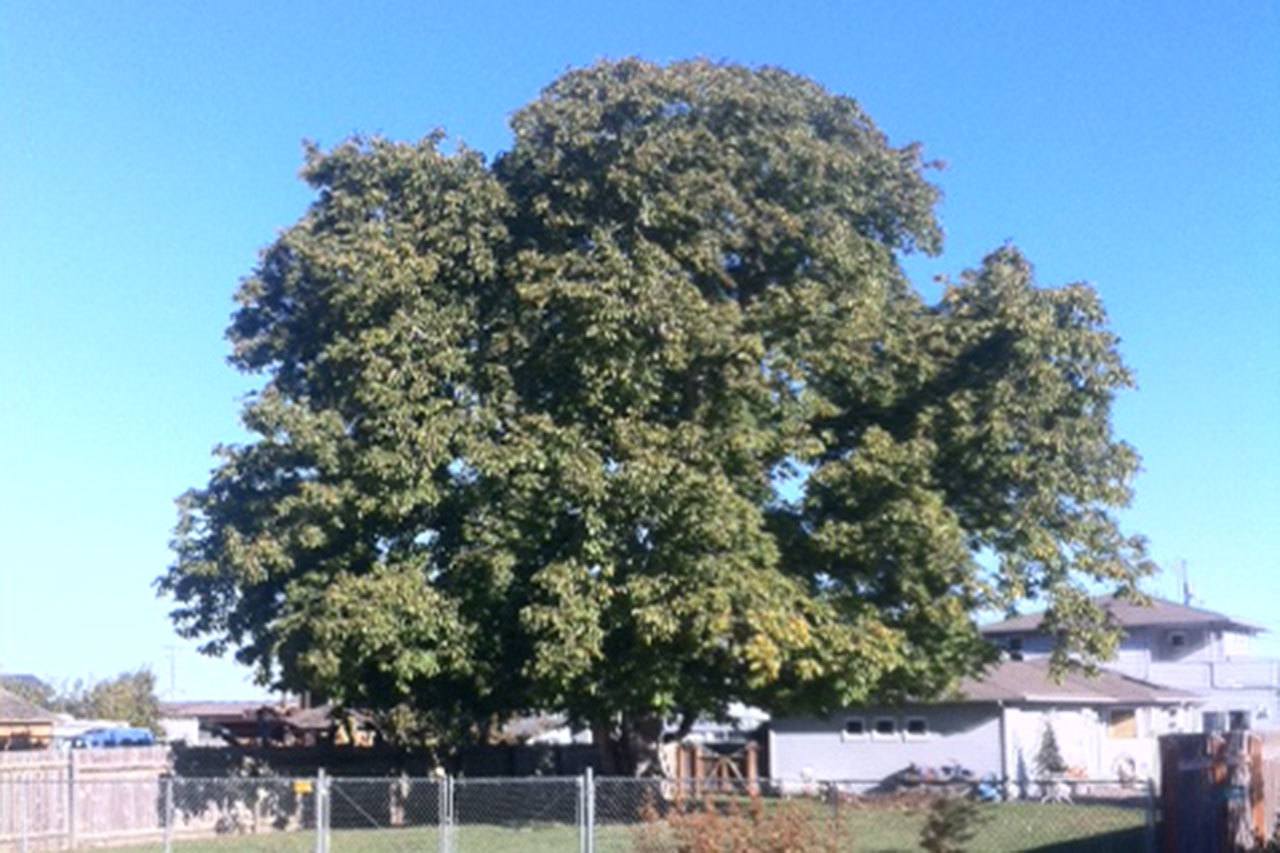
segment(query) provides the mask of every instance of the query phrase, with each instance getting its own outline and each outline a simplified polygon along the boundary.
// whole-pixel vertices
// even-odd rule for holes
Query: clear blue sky
[[[237,400],[250,384],[226,366],[224,332],[237,280],[252,268],[257,250],[301,213],[310,196],[296,178],[303,137],[329,145],[356,131],[416,139],[438,126],[491,154],[507,145],[506,117],[562,71],[603,57],[708,58],[783,65],[859,99],[895,142],[924,141],[927,155],[944,159],[946,254],[908,265],[918,282],[970,265],[1009,238],[1031,255],[1045,284],[1087,279],[1100,289],[1142,388],[1119,403],[1116,426],[1146,458],[1128,525],[1148,535],[1158,561],[1184,559],[1206,604],[1280,629],[1280,99],[1280,3],[1224,2],[687,3],[66,3],[14,0],[0,5],[0,622],[0,667],[61,679],[151,665],[168,688],[166,645],[176,644],[179,695],[228,698],[256,692],[232,663],[203,660],[175,637],[149,583],[166,567],[175,495],[206,480],[214,443],[238,439]]]

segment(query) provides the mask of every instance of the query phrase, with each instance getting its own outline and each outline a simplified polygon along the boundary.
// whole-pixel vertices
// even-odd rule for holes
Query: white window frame
[[[905,740],[925,740],[930,738],[933,733],[932,728],[929,724],[928,718],[923,716],[912,716],[904,718],[902,728],[902,734]],[[924,726],[924,731],[920,733],[911,733],[910,728],[912,722],[920,722]]]
[[[870,731],[866,717],[853,716],[845,718],[841,731],[841,740],[848,742],[862,742],[868,740],[870,736]],[[861,722],[862,728],[862,734],[852,734],[847,731],[846,726],[853,721]]]
[[[1200,728],[1203,733],[1210,733],[1227,732],[1229,729],[1229,715],[1227,711],[1216,709],[1200,710]],[[1219,724],[1215,727],[1209,727],[1210,717],[1214,718],[1213,721]]]
[[[1106,740],[1113,740],[1130,741],[1140,739],[1143,735],[1142,716],[1139,708],[1132,707],[1107,708],[1106,719]],[[1113,728],[1113,714],[1132,714],[1134,729],[1133,737],[1120,737],[1112,734]]]
[[[902,739],[902,730],[898,718],[891,716],[886,715],[875,717],[872,723],[871,730],[871,739],[879,741],[896,741]],[[883,733],[879,731],[879,724],[885,721],[891,722],[894,728],[893,733]]]

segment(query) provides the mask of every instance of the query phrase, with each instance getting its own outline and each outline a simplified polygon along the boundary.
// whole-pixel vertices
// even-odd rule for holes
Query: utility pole
[[[176,646],[171,644],[164,647],[168,658],[169,670],[169,682],[168,697],[170,701],[176,701],[177,697],[176,692]]]

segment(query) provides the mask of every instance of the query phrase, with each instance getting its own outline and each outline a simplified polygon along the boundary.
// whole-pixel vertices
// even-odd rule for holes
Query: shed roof
[[[1163,687],[1105,670],[1091,676],[1082,672],[1068,672],[1059,680],[1053,679],[1047,660],[1031,661],[1003,661],[991,667],[982,677],[964,679],[957,687],[958,698],[964,702],[1017,702],[1039,704],[1178,704],[1198,701],[1195,694],[1174,688]]]
[[[1120,628],[1148,627],[1199,627],[1228,629],[1254,634],[1264,632],[1264,628],[1234,619],[1224,614],[1153,597],[1149,605],[1143,605],[1113,596],[1102,596],[1094,599],[1111,617]],[[1043,616],[1042,611],[1018,616],[984,626],[980,629],[985,635],[996,635],[1035,631],[1039,629]]]
[[[164,702],[160,703],[160,713],[163,718],[214,718],[218,719],[239,718],[253,718],[259,709],[271,706],[268,702],[261,700],[237,701],[196,701]]]
[[[52,713],[7,690],[0,688],[0,721],[9,722],[47,722],[52,724],[55,718]]]

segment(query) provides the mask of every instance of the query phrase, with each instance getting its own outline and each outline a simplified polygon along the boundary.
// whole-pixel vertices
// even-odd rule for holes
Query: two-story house
[[[1105,665],[1109,670],[1153,684],[1188,691],[1199,698],[1198,719],[1194,728],[1206,731],[1280,728],[1280,660],[1254,656],[1251,649],[1253,637],[1266,630],[1214,611],[1154,598],[1150,607],[1108,597],[1099,601],[1124,633],[1116,658]],[[985,626],[983,633],[1003,648],[1011,660],[1036,660],[1050,655],[1054,639],[1040,630],[1041,614],[1028,614]]]

